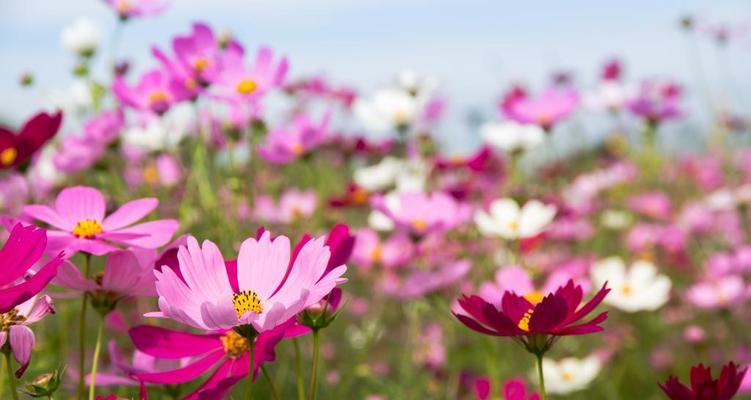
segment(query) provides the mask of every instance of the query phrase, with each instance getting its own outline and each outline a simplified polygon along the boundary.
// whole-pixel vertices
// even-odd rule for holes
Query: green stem
[[[6,361],[7,371],[7,376],[9,383],[9,387],[11,394],[13,400],[18,400],[18,395],[16,387],[15,377],[12,370],[11,353],[9,348],[7,348],[2,352],[4,352]]]
[[[266,368],[264,365],[261,365],[261,370],[271,389],[272,393],[272,397],[276,400],[280,400],[282,398],[280,398],[278,390]]]
[[[311,371],[310,382],[310,386],[308,396],[308,400],[315,400],[316,396],[317,388],[317,367],[319,355],[319,330],[313,330],[313,354]]]
[[[79,377],[77,397],[79,400],[83,399],[85,387],[85,378],[84,374],[85,368],[86,322],[86,314],[88,302],[88,294],[84,292],[79,319]],[[84,275],[87,279],[90,274],[91,254],[85,253],[84,270]]]
[[[104,321],[105,316],[103,315],[98,329],[94,353],[92,361],[92,365],[88,399],[93,400],[95,399],[96,385],[96,376],[99,356],[101,348],[101,344],[103,335]],[[83,372],[80,373],[83,375]]]
[[[295,360],[296,380],[297,384],[298,400],[304,400],[305,398],[304,384],[303,380],[302,363],[301,353],[300,349],[299,340],[294,337],[293,341],[295,353]]]
[[[539,383],[540,392],[541,400],[546,400],[547,396],[546,397],[546,392],[544,379],[543,368],[543,357],[542,353],[536,355],[537,361],[537,367]]]
[[[248,400],[252,400],[253,398],[252,385],[253,387],[254,363],[254,341],[251,337],[249,340],[249,370],[247,378],[248,379],[247,398]]]

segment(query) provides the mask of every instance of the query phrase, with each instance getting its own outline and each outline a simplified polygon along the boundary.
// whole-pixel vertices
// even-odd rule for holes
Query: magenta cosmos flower
[[[162,268],[161,272],[155,270],[160,312],[151,313],[147,316],[169,318],[203,330],[224,330],[250,325],[259,333],[269,330],[293,317],[308,307],[320,301],[338,285],[347,281],[342,276],[348,267],[343,264],[326,273],[331,253],[323,237],[308,241],[304,244],[291,262],[289,239],[283,235],[271,240],[270,232],[264,232],[258,241],[251,237],[242,243],[237,260],[236,276],[238,285],[235,291],[230,282],[235,280],[225,267],[225,262],[217,246],[206,240],[201,247],[194,237],[188,237],[186,246],[180,247],[177,254],[181,278],[171,268]]]
[[[61,125],[63,117],[61,111],[54,114],[49,114],[42,112],[35,115],[25,122],[23,126],[17,134],[0,125],[0,169],[10,168],[19,166],[30,159],[35,153],[57,133]]]
[[[527,96],[516,96],[511,100],[503,104],[503,111],[509,118],[519,123],[536,124],[549,132],[555,124],[563,120],[571,114],[577,107],[579,100],[579,95],[574,89],[567,89],[551,88],[546,90],[536,98],[531,98]]]
[[[636,96],[631,99],[627,102],[627,108],[635,115],[644,119],[651,124],[657,124],[682,117],[683,113],[680,102],[682,97],[682,88],[674,82],[655,79],[643,81]]]
[[[93,187],[77,186],[62,190],[58,195],[53,208],[43,205],[29,205],[24,207],[24,214],[48,224],[53,228],[48,233],[49,240],[47,254],[53,254],[64,249],[69,257],[79,251],[99,256],[119,249],[114,244],[129,247],[154,249],[167,244],[178,228],[178,221],[171,219],[158,220],[132,225],[158,207],[158,200],[154,198],[145,198],[128,202],[108,216],[105,216],[106,203],[103,195]]]
[[[163,371],[149,372],[135,372],[131,375],[136,379],[147,383],[166,384],[179,384],[194,380],[213,367],[218,365],[209,378],[184,399],[222,399],[233,385],[249,374],[249,341],[232,330],[214,332],[207,334],[194,334],[155,326],[141,325],[130,329],[129,334],[138,351],[161,360],[179,360],[189,358],[191,361],[181,368]],[[307,333],[308,329],[299,325],[293,320],[289,320],[284,323],[255,337],[254,344],[253,377],[256,377],[259,369],[264,362],[272,362],[275,358],[274,348],[282,339],[296,337]]]
[[[7,343],[20,367],[15,373],[16,377],[20,378],[28,367],[33,349],[35,345],[35,335],[28,325],[38,322],[48,314],[55,312],[50,296],[45,295],[40,297],[35,296],[13,308],[11,311],[0,315],[0,348],[4,347]]]
[[[528,392],[525,381],[519,378],[514,378],[505,382],[501,391],[504,400],[540,400],[539,394]],[[486,377],[479,377],[474,382],[474,391],[477,400],[489,400],[493,398],[492,394],[491,381]]]
[[[468,221],[471,215],[471,210],[469,206],[459,202],[449,195],[442,192],[436,192],[432,194],[427,194],[420,192],[403,192],[382,196],[375,196],[370,200],[374,209],[382,213],[392,220],[397,227],[418,236],[433,232],[444,232]]]
[[[691,386],[690,388],[682,384],[676,376],[671,376],[666,383],[659,385],[668,398],[672,400],[728,400],[732,399],[739,389],[748,368],[740,370],[738,366],[732,362],[724,366],[718,379],[713,379],[711,373],[711,369],[700,364],[691,368]]]
[[[222,55],[222,70],[213,86],[218,97],[229,101],[241,103],[248,102],[255,104],[271,89],[282,85],[288,69],[286,57],[274,63],[273,52],[270,48],[262,47],[257,52],[255,61],[252,66],[246,66],[243,59],[244,53],[236,48],[228,48]]]
[[[107,5],[115,10],[122,20],[126,20],[132,17],[148,16],[160,14],[169,6],[169,2],[165,0],[104,0]]]
[[[601,313],[589,321],[580,322],[600,304],[610,290],[605,284],[589,302],[580,307],[583,296],[582,286],[574,285],[573,280],[569,280],[567,284],[543,297],[537,295],[522,297],[511,291],[506,291],[500,304],[493,304],[478,296],[463,296],[454,311],[454,315],[469,328],[486,335],[513,337],[525,346],[527,350],[535,354],[541,354],[548,350],[557,336],[580,335],[595,333],[604,330],[599,324],[607,320],[607,311]]]
[[[283,164],[288,163],[309,152],[322,143],[327,134],[327,128],[331,114],[326,113],[318,124],[314,125],[310,118],[306,115],[302,114],[296,116],[291,127],[287,128],[278,128],[270,131],[266,139],[265,143],[260,146],[258,150],[260,156],[265,160],[271,163],[278,164]]]
[[[127,84],[123,77],[118,76],[115,80],[112,86],[112,91],[121,103],[142,112],[151,113],[162,115],[175,103],[181,100],[192,98],[194,94],[187,88],[184,85],[178,84],[172,79],[168,73],[159,69],[152,69],[142,75],[137,85],[132,87]]]
[[[0,319],[9,319],[14,312],[15,307],[29,300],[43,289],[56,275],[58,267],[62,262],[62,255],[57,255],[34,274],[30,276],[29,271],[41,258],[47,246],[47,238],[45,230],[32,226],[25,227],[17,223],[13,228],[8,239],[0,252]]]

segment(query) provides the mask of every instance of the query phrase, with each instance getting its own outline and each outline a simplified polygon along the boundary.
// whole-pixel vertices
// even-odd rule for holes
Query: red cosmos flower
[[[63,114],[59,111],[51,115],[44,112],[38,113],[25,122],[19,133],[16,134],[7,128],[0,126],[0,169],[10,168],[19,166],[29,159],[48,141],[55,135],[61,126]]]
[[[598,325],[607,319],[607,312],[603,312],[587,322],[578,323],[584,318],[603,300],[610,290],[605,284],[590,301],[579,307],[583,297],[583,291],[580,285],[574,285],[573,280],[569,280],[567,284],[544,297],[538,293],[522,297],[511,291],[506,291],[499,307],[477,296],[464,296],[458,300],[459,307],[454,311],[454,315],[469,328],[487,335],[512,337],[520,342],[530,353],[541,354],[547,351],[558,336],[581,335],[598,332],[604,329]]]
[[[738,366],[731,361],[722,368],[719,379],[713,381],[710,368],[700,364],[691,368],[691,388],[680,383],[677,377],[672,376],[663,384],[658,385],[671,400],[730,400],[736,394],[747,371],[747,368],[739,371]]]

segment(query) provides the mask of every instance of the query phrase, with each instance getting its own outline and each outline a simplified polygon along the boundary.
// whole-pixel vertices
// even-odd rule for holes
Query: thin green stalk
[[[305,394],[303,378],[302,365],[302,361],[300,347],[298,338],[294,338],[293,341],[295,353],[295,362],[296,378],[297,386],[298,400],[305,400]]]
[[[254,341],[251,337],[249,340],[249,370],[247,378],[248,379],[247,398],[248,400],[252,400],[253,398],[252,385],[253,387],[254,363]]]
[[[88,301],[88,294],[84,292],[79,319],[79,378],[77,396],[77,400],[82,400],[84,395],[85,385],[85,375],[84,377],[85,363],[86,327],[86,316]],[[87,279],[90,274],[91,254],[85,253],[84,270],[84,275]]]
[[[539,383],[540,392],[541,400],[547,400],[544,378],[543,369],[542,361],[543,363],[543,357],[542,353],[536,355],[537,361],[537,367]]]
[[[12,370],[11,359],[11,353],[9,348],[5,348],[7,349],[4,351],[6,362],[7,377],[9,382],[9,387],[11,394],[12,400],[18,400],[18,395],[16,387],[15,377]]]
[[[261,370],[271,389],[272,393],[272,397],[276,400],[281,400],[278,390],[266,368],[264,365],[261,365]]]
[[[95,399],[96,385],[96,376],[98,364],[99,355],[100,353],[104,327],[104,316],[102,316],[97,333],[97,335],[94,353],[92,361],[92,365],[88,399],[93,400]],[[81,371],[81,375],[83,375],[83,371]]]
[[[311,371],[309,392],[308,395],[308,400],[315,400],[316,396],[317,388],[317,367],[319,355],[319,331],[314,329],[313,332],[313,354]]]

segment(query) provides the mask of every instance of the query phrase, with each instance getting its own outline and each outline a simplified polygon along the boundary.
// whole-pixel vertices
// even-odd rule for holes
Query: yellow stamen
[[[416,231],[421,232],[427,229],[428,225],[427,221],[426,221],[422,219],[416,219],[412,221],[412,226]]]
[[[514,220],[512,221],[510,221],[507,225],[508,229],[515,232],[516,231],[519,229],[519,225],[518,221]]]
[[[367,191],[364,190],[360,188],[356,188],[352,193],[351,196],[353,203],[361,205],[367,203],[369,197]]]
[[[232,357],[237,357],[243,354],[249,350],[249,344],[248,340],[240,335],[234,331],[230,330],[225,335],[221,337],[221,341],[223,345],[225,352]]]
[[[205,58],[198,58],[198,59],[194,61],[193,66],[194,71],[198,73],[202,73],[205,69],[209,67],[209,61]]]
[[[16,160],[18,153],[16,149],[12,147],[4,149],[1,153],[0,151],[0,165],[4,166],[8,166],[12,164]]]
[[[517,325],[520,329],[526,332],[529,332],[529,325],[534,309],[530,308],[523,316]]]
[[[633,292],[633,288],[627,283],[621,287],[621,290],[622,294],[627,296],[631,294]]]
[[[305,149],[303,145],[301,143],[297,142],[291,146],[291,150],[293,154],[298,155],[298,156],[304,153]]]
[[[524,295],[524,298],[528,301],[533,305],[537,305],[538,304],[544,299],[544,295],[542,292],[535,290]]]
[[[97,220],[86,219],[78,222],[72,230],[72,234],[80,238],[91,239],[95,237],[95,235],[102,233],[102,226]]]
[[[567,382],[571,382],[572,381],[574,377],[572,373],[567,371],[563,371],[561,375],[562,379]]]
[[[236,87],[237,92],[242,95],[248,95],[252,93],[257,89],[258,85],[254,80],[248,79],[244,79],[237,84]]]
[[[235,293],[232,298],[234,307],[238,318],[240,318],[248,312],[253,312],[259,315],[263,310],[263,308],[260,297],[253,291],[246,290],[239,293]]]
[[[143,177],[145,182],[152,185],[155,185],[159,183],[159,174],[158,170],[155,165],[152,164],[145,167],[143,171]]]
[[[547,113],[544,113],[538,116],[538,124],[544,127],[549,126],[552,124],[553,120],[551,115]]]
[[[6,313],[0,315],[0,332],[7,332],[11,326],[21,324],[26,321],[26,317],[22,315],[18,314],[18,310],[15,307]]]
[[[167,102],[169,100],[169,96],[168,93],[162,90],[157,90],[153,92],[148,96],[149,103],[153,105],[154,104]]]
[[[129,0],[118,0],[116,3],[116,8],[118,12],[122,15],[128,14],[132,8],[132,7]]]
[[[192,78],[188,78],[185,82],[185,87],[190,90],[193,90],[197,88],[198,84],[196,80]]]

